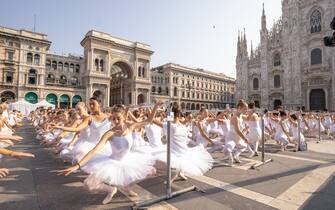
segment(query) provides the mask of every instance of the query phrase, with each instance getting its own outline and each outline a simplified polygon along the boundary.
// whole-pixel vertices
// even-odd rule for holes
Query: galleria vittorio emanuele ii
[[[178,0],[163,1],[105,0],[60,1],[47,0],[25,1],[11,0],[3,3],[0,20],[0,209],[12,210],[71,209],[88,209],[217,210],[228,209],[333,210],[335,205],[335,57],[335,0],[258,0],[214,1]]]

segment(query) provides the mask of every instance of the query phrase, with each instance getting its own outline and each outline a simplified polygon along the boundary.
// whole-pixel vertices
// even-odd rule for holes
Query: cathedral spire
[[[240,34],[240,30],[238,30],[238,36],[237,49],[237,53],[239,56],[240,52],[241,41]]]
[[[266,31],[267,27],[266,29],[266,18],[264,4],[263,2],[263,7],[262,16],[261,20],[262,18],[261,26],[263,31]]]
[[[250,56],[253,57],[254,52],[253,51],[253,44],[251,39],[251,52]]]

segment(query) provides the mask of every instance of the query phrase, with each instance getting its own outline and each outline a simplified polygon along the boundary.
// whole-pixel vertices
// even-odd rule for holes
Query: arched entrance
[[[200,110],[200,105],[198,104],[196,104],[196,110]]]
[[[38,103],[38,97],[36,93],[32,92],[28,92],[27,94],[26,92],[25,99],[26,101],[33,104]]]
[[[184,110],[185,110],[186,106],[185,103],[181,103],[181,109]]]
[[[77,95],[75,95],[74,97],[73,95],[72,102],[72,107],[74,108],[78,102],[81,102],[82,100],[81,96]]]
[[[193,102],[191,105],[191,110],[195,110],[195,104]]]
[[[260,102],[257,100],[254,101],[255,105],[256,108],[260,108]]]
[[[278,99],[276,99],[275,101],[274,99],[273,106],[274,104],[274,109],[277,109],[279,105],[280,107],[282,105],[282,101]]]
[[[310,98],[310,110],[324,110],[326,107],[326,100],[325,93],[323,89],[313,89],[312,91],[311,89],[309,100]]]
[[[69,96],[64,94],[65,95],[61,95],[60,98],[60,108],[69,108],[70,106],[70,98]]]
[[[129,97],[129,94],[131,94],[131,88],[132,84],[131,83],[132,73],[132,69],[127,63],[120,61],[118,62],[117,62],[112,65],[110,74],[112,78],[111,80],[110,87],[110,104],[111,106],[115,104],[130,104],[131,102],[131,97]],[[144,98],[143,102],[144,100],[145,102],[145,96]]]
[[[56,106],[58,105],[58,100],[57,95],[50,93],[52,94],[48,94],[46,97],[46,101]]]
[[[138,104],[142,104],[145,103],[145,96],[143,94],[139,94],[137,98],[137,100]]]
[[[15,100],[15,94],[13,92],[9,91],[6,91],[2,92],[0,96],[2,100],[3,98],[5,99],[9,102],[14,102]]]

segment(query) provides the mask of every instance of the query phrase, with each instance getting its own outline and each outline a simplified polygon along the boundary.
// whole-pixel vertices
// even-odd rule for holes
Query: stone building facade
[[[335,14],[335,1],[331,0],[282,0],[282,17],[273,26],[271,30],[267,29],[266,16],[263,4],[263,13],[261,18],[260,43],[254,50],[251,42],[251,46],[250,55],[247,46],[247,39],[245,33],[238,36],[236,64],[237,86],[236,95],[237,99],[254,100],[259,106],[271,109],[281,104],[288,109],[299,107],[304,107],[308,110],[319,110],[328,109],[335,110],[335,49],[331,48],[325,47],[323,43],[323,37],[331,34],[330,23]]]
[[[112,36],[106,33],[93,30],[88,32],[80,43],[83,48],[83,56],[62,56],[49,53],[51,42],[47,39],[47,35],[29,31],[12,29],[0,26],[0,97],[5,97],[13,101],[23,99],[32,103],[36,103],[44,99],[60,107],[72,107],[79,101],[87,102],[92,95],[100,98],[104,107],[108,107],[117,104],[136,104],[149,103],[154,99],[170,100],[180,104],[183,108],[193,109],[198,108],[202,105],[212,108],[221,108],[228,104],[233,104],[234,99],[235,83],[234,79],[227,76],[199,69],[193,69],[170,63],[153,69],[150,67],[152,51],[150,45]],[[158,91],[162,87],[166,92]]]
[[[182,109],[191,110],[198,110],[202,105],[210,109],[216,109],[225,108],[227,103],[231,106],[234,106],[235,79],[227,76],[221,73],[216,73],[200,69],[196,69],[187,67],[172,63],[169,63],[152,69],[151,74],[152,87],[151,88],[151,96],[152,100],[170,101],[172,103],[176,103],[180,105]]]

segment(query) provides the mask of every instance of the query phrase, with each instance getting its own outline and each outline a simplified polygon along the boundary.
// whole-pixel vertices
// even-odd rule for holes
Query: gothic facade
[[[260,44],[254,49],[251,42],[250,55],[247,46],[247,40],[245,32],[238,35],[236,64],[237,86],[236,95],[237,99],[241,99],[252,100],[262,108],[272,109],[279,105],[283,105],[286,109],[292,109],[298,107],[305,107],[306,110],[321,110],[326,109],[335,110],[335,49],[323,46],[323,36],[329,36],[332,32],[329,25],[332,19],[335,15],[335,0],[282,0],[282,17],[268,30],[265,11],[263,6],[263,13],[261,19],[260,40]]]

